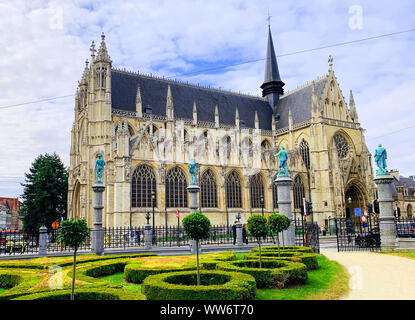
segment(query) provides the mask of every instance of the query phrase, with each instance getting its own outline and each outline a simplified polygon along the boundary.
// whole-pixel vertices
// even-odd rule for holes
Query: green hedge
[[[194,263],[179,267],[162,267],[158,268],[150,267],[143,267],[139,264],[129,264],[125,266],[124,273],[124,277],[125,281],[132,283],[139,284],[143,282],[146,277],[157,274],[174,272],[183,271],[196,270],[196,264]]]
[[[219,261],[231,261],[236,260],[236,255],[234,251],[225,251],[221,252],[204,254],[203,254],[199,256],[202,262],[205,259]]]
[[[75,300],[143,300],[144,297],[142,295],[126,290],[110,288],[75,288]],[[71,290],[69,289],[64,290],[59,290],[30,294],[18,297],[12,300],[70,300]]]
[[[8,272],[0,271],[0,288],[8,289],[12,288],[16,286],[21,282],[22,278],[22,277],[16,274],[12,274]]]
[[[0,277],[2,284],[0,286],[5,285],[4,289],[8,286],[8,290],[0,294],[0,300],[8,300],[16,297],[34,292],[40,289],[34,287],[41,282],[42,278],[40,275],[8,270],[0,270]]]
[[[271,251],[266,251],[261,253],[261,257],[264,259],[280,259],[285,261],[300,262],[306,265],[308,271],[314,270],[318,268],[318,262],[317,258],[318,254],[312,253],[289,252],[285,251],[280,251],[280,257],[278,257],[278,252],[273,250]],[[254,253],[249,253],[244,255],[244,259],[249,260],[255,259],[259,259],[259,251]]]
[[[295,246],[280,246],[280,251],[291,252],[292,252],[313,253],[313,249],[309,247]],[[263,247],[261,248],[261,252],[270,251],[277,251],[278,253],[278,246],[266,246],[268,247]],[[259,252],[259,248],[257,247],[253,248],[250,251],[254,253]]]
[[[259,260],[243,260],[228,262],[222,262],[218,264],[218,269],[227,271],[248,273],[255,278],[257,288],[283,288],[286,282],[289,283],[305,283],[307,280],[307,268],[304,264],[296,262],[286,261],[275,259],[264,259],[262,262],[262,268],[259,268]]]
[[[142,291],[146,296],[148,300],[247,300],[254,299],[255,295],[255,280],[252,276],[242,273],[229,272],[216,270],[212,271],[200,270],[201,279],[201,283],[208,284],[210,279],[217,279],[220,284],[194,286],[192,283],[196,283],[196,271],[184,271],[180,272],[164,273],[148,276],[143,282],[142,287]],[[186,284],[177,284],[178,282]]]

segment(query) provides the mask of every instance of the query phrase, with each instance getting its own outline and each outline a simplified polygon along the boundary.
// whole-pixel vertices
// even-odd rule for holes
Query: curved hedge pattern
[[[279,247],[280,251],[291,252],[314,253],[312,248],[308,247],[294,246],[281,246]],[[266,247],[262,247],[260,252],[271,251],[275,252],[274,251],[278,252],[278,246],[268,246]],[[251,249],[251,252],[259,252],[259,248],[257,247]]]
[[[142,283],[145,278],[151,275],[155,275],[156,274],[173,272],[186,271],[195,270],[197,266],[193,265],[185,267],[171,267],[165,268],[143,267],[139,264],[130,264],[125,267],[124,272],[124,277],[125,281],[138,284]]]
[[[305,265],[301,263],[286,261],[275,259],[266,259],[262,261],[262,268],[259,268],[259,260],[255,259],[256,260],[243,260],[228,262],[222,262],[218,264],[218,269],[227,271],[248,273],[255,278],[257,288],[283,288],[287,280],[290,283],[305,283],[307,280],[307,269]]]
[[[306,265],[308,271],[314,270],[318,268],[317,254],[313,253],[304,253],[298,252],[280,251],[280,258],[277,251],[273,250],[271,251],[266,251],[261,253],[262,259],[276,259],[285,261],[300,262]],[[244,259],[249,260],[255,259],[259,259],[259,251],[254,253],[249,253],[244,256]]]
[[[190,271],[162,273],[155,275],[148,276],[143,282],[142,287],[142,291],[146,296],[148,300],[247,300],[254,299],[255,295],[255,279],[248,274],[215,270],[211,271],[202,270],[200,272],[202,284],[210,278],[215,277],[222,277],[221,279],[227,278],[225,283],[216,285],[190,285],[174,284],[175,280],[190,283],[195,283],[196,271]],[[187,278],[187,282],[183,280]]]

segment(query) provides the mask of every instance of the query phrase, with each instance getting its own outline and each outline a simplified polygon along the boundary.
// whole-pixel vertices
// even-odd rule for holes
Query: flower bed
[[[227,271],[240,272],[246,273],[252,275],[255,279],[257,288],[283,288],[286,282],[291,283],[305,283],[307,279],[307,267],[302,263],[286,261],[275,259],[264,259],[262,262],[262,268],[259,268],[259,260],[255,259],[256,260],[243,260],[227,262],[222,262],[218,264],[218,269]]]
[[[146,296],[148,300],[245,300],[254,299],[255,295],[255,280],[252,276],[242,273],[220,271],[218,270],[212,271],[200,270],[201,281],[201,285],[196,285],[196,271],[187,271],[167,273],[162,273],[155,275],[148,276],[143,282],[142,287],[142,291]]]

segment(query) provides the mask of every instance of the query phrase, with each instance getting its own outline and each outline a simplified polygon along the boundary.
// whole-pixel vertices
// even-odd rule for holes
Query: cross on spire
[[[270,23],[272,15],[271,17],[270,15],[269,8],[268,10],[268,18],[266,20],[268,21],[268,25],[270,28]]]

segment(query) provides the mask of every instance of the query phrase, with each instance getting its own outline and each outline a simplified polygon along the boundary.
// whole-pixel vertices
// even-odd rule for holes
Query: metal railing
[[[145,227],[140,226],[136,227],[110,227],[104,228],[104,248],[122,248],[137,247],[141,247],[145,245],[144,228]]]
[[[401,217],[397,218],[396,218],[395,222],[396,224],[397,236],[400,238],[415,238],[415,220],[414,218]]]
[[[6,230],[0,232],[0,255],[9,255],[34,254],[38,253],[39,249],[39,235],[30,235],[22,231],[16,230]]]
[[[48,231],[47,240],[47,246],[46,248],[47,252],[70,252],[74,251],[74,249],[63,245],[63,243],[58,240],[58,235],[59,229],[54,229],[49,232]],[[91,251],[91,233],[86,239],[82,245],[78,248],[78,251]]]

